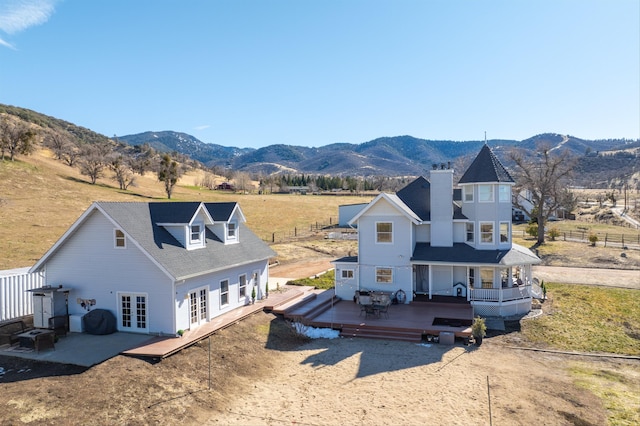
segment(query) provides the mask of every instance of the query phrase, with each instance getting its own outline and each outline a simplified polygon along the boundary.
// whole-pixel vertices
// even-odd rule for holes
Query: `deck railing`
[[[470,301],[484,301],[499,302],[524,299],[531,297],[531,285],[525,285],[509,288],[493,289],[474,288],[470,289]]]

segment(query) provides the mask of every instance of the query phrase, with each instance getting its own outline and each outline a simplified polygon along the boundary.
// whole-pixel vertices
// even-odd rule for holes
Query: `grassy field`
[[[3,231],[3,237],[0,241],[0,270],[33,265],[94,201],[167,201],[163,186],[151,173],[137,179],[137,186],[125,191],[119,190],[116,183],[109,179],[99,179],[96,185],[89,184],[87,178],[79,173],[77,169],[69,167],[55,160],[44,150],[29,157],[19,157],[17,161],[0,162],[0,179],[2,186],[0,197],[0,225]],[[368,202],[372,197],[339,196],[263,195],[237,194],[200,188],[194,185],[195,177],[188,175],[179,181],[172,197],[173,201],[238,201],[247,219],[247,226],[263,239],[270,240],[272,235],[293,235],[296,229],[300,233],[309,232],[312,224],[338,220],[338,205]]]

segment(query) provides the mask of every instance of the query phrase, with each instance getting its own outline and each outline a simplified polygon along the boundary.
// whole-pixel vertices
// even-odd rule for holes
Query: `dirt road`
[[[533,266],[533,276],[538,278],[541,281],[592,285],[596,285],[625,288],[640,289],[640,270],[603,269],[599,268],[558,267],[555,266]]]

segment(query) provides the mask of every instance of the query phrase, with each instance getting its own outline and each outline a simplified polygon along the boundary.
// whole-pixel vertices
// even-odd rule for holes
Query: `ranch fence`
[[[269,244],[282,243],[314,236],[319,232],[326,231],[337,226],[338,222],[337,218],[330,217],[325,221],[317,221],[306,226],[298,227],[285,231],[275,231],[268,235],[262,235],[261,239]]]
[[[597,238],[596,245],[602,245],[605,247],[630,248],[640,249],[640,234],[599,232],[595,232],[587,230],[570,230],[568,231],[559,231],[559,234],[556,238],[556,240],[579,242],[590,242],[590,236],[595,235]],[[528,235],[524,230],[516,232],[523,238],[527,237]],[[551,241],[551,237],[547,234],[547,239]],[[515,231],[513,235],[517,235]]]

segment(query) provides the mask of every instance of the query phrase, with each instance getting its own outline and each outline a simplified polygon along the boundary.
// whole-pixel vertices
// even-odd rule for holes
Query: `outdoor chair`
[[[48,328],[54,331],[56,336],[66,336],[67,332],[69,329],[69,321],[67,315],[62,315],[58,316],[54,316],[49,319],[48,324]]]
[[[372,301],[371,296],[366,296],[362,295],[359,297],[360,313],[361,315],[364,311],[366,315],[367,314],[367,310],[372,306]]]
[[[388,310],[391,303],[389,300],[388,302],[383,305],[381,305],[377,307],[378,311],[378,316],[383,315],[387,318],[389,317],[388,314]]]
[[[55,343],[55,332],[45,332],[34,336],[34,347],[37,352],[43,349],[55,349],[54,343]]]

